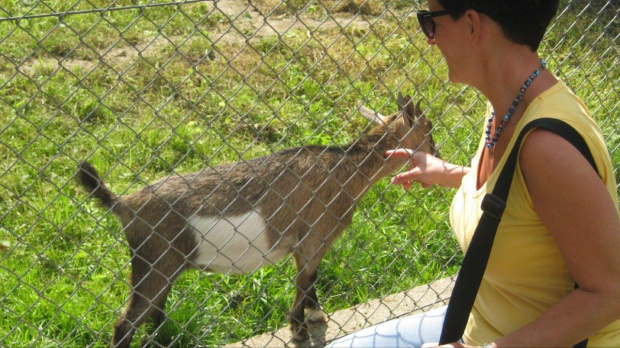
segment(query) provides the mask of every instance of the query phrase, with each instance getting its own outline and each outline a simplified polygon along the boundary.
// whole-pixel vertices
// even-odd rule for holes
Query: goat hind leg
[[[151,331],[158,329],[161,324],[164,317],[163,311],[167,297],[171,287],[172,280],[155,270],[151,268],[148,262],[137,257],[133,257],[132,266],[133,272],[131,277],[132,285],[132,289],[129,302],[123,314],[114,325],[114,334],[112,342],[112,347],[129,347],[136,330],[148,320],[154,322]]]
[[[141,347],[146,347],[150,344],[160,328],[163,324],[166,317],[165,308],[167,297],[171,289],[171,285],[170,285],[163,289],[161,294],[152,304],[153,309],[151,314],[149,317],[150,322],[150,326],[148,330],[148,337],[144,338],[141,342]]]

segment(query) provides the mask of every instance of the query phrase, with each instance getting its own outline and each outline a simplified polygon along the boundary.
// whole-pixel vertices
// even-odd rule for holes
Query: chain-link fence
[[[315,292],[336,333],[326,334],[321,325],[310,325],[312,344],[343,334],[347,325],[353,329],[429,307],[448,298],[451,279],[462,260],[446,218],[453,191],[413,187],[408,193],[389,184],[389,179],[378,180],[364,196],[352,196],[344,179],[335,190],[319,177],[326,157],[355,143],[370,126],[358,113],[358,102],[385,115],[397,111],[396,92],[412,96],[433,124],[433,137],[444,159],[466,165],[478,144],[485,102],[471,89],[447,83],[447,68],[436,49],[428,46],[415,21],[415,9],[427,6],[409,1],[307,0],[231,0],[183,2],[75,0],[0,1],[0,281],[0,346],[103,346],[112,340],[115,322],[130,301],[131,245],[123,230],[156,229],[167,236],[149,252],[161,247],[166,257],[133,256],[159,265],[184,253],[195,262],[195,255],[181,249],[193,243],[191,235],[180,233],[196,214],[175,225],[183,203],[197,198],[209,218],[199,222],[207,232],[213,226],[245,233],[249,252],[279,253],[281,244],[261,240],[262,223],[274,224],[293,204],[290,195],[315,205],[298,210],[321,211],[320,218],[297,217],[290,220],[301,231],[345,221],[353,211],[336,212],[333,202],[358,202],[351,223],[319,264]],[[162,323],[150,337],[147,324],[138,330],[134,344],[148,337],[155,346],[233,345],[263,333],[271,337],[264,345],[293,345],[292,339],[269,333],[285,326],[297,288],[293,256],[244,275],[262,262],[254,258],[245,267],[229,256],[218,261],[230,268],[186,272],[175,281],[161,317],[161,290],[146,300]],[[587,105],[604,132],[616,167],[620,161],[618,70],[619,4],[614,0],[564,1],[540,51],[550,70],[569,84]],[[124,228],[110,207],[100,207],[76,181],[79,162],[89,160],[114,194],[126,195],[159,178],[170,176],[186,192],[171,199],[165,188],[154,185],[146,201],[151,205],[132,216],[133,222]],[[282,204],[271,214],[259,213],[257,221],[240,213],[249,203],[245,192],[258,192],[266,184],[271,193],[261,207],[279,199]],[[292,187],[284,185],[285,169],[299,154],[315,168],[299,176]],[[209,194],[198,192],[193,181],[180,175],[205,169],[212,186]],[[145,277],[146,288],[171,275],[163,268],[133,278]],[[288,149],[288,157],[270,162],[252,160]],[[315,249],[299,258],[298,264],[317,262]],[[235,239],[231,237],[213,247],[223,249]],[[266,170],[274,175],[270,181],[260,175]],[[365,173],[361,182],[374,183]],[[347,167],[346,159],[332,166]],[[356,166],[371,160],[365,155]],[[422,300],[431,293],[435,301]]]

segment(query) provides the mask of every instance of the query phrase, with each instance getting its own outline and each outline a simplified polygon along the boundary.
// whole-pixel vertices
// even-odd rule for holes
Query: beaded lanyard
[[[521,88],[518,95],[512,104],[508,112],[504,117],[494,134],[493,140],[490,139],[491,127],[492,123],[495,117],[495,111],[493,110],[489,119],[486,132],[486,145],[487,149],[492,149],[497,141],[505,125],[508,121],[514,112],[516,108],[522,99],[524,94],[527,89],[531,84],[536,77],[540,75],[542,69],[544,69],[546,65],[546,61],[543,59],[541,59],[541,64],[537,70],[527,79]]]

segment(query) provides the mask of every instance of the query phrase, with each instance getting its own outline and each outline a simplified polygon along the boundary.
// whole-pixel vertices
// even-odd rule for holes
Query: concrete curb
[[[288,326],[274,332],[262,334],[224,347],[230,348],[243,347],[293,347],[297,348],[316,347],[322,347],[334,340],[364,328],[396,318],[430,310],[447,304],[451,294],[454,283],[454,278],[444,278],[429,284],[417,287],[407,291],[391,295],[381,299],[371,301],[367,303],[328,314],[329,318],[328,323],[315,324],[309,323],[310,340],[301,343],[293,342],[290,328]]]

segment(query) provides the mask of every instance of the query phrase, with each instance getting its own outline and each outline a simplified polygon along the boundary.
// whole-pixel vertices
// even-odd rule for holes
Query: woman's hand
[[[405,172],[395,175],[392,179],[392,183],[398,185],[403,185],[405,190],[409,190],[413,181],[421,183],[423,187],[428,188],[435,184],[445,187],[459,187],[463,176],[469,171],[469,168],[455,165],[446,162],[425,152],[418,152],[408,149],[387,150],[385,154],[388,159],[395,158],[410,158],[411,164]]]

